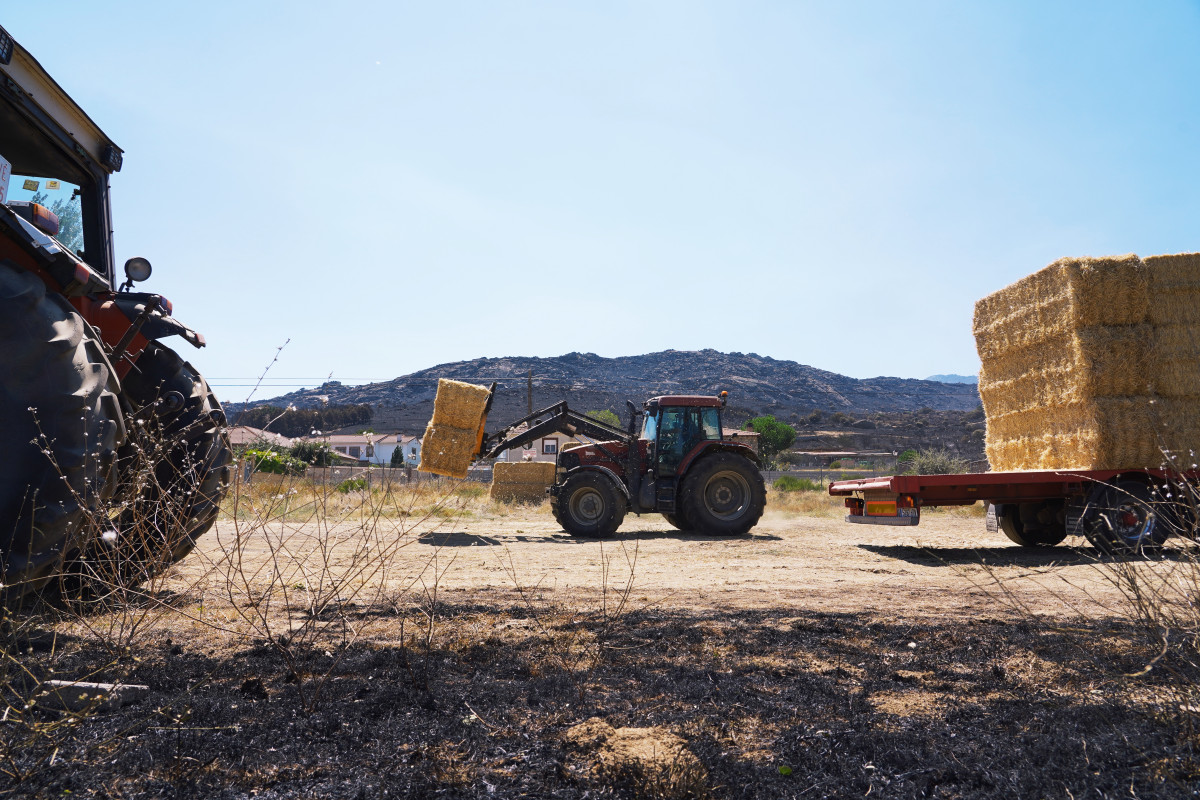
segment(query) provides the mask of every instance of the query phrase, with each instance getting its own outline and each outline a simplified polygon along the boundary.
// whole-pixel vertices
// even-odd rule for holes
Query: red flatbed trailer
[[[1130,470],[1059,470],[929,475],[900,475],[837,481],[830,484],[829,494],[846,498],[847,522],[886,525],[918,525],[921,507],[971,505],[981,500],[989,506],[987,528],[1004,532],[1015,543],[1027,546],[1049,546],[1060,543],[1067,535],[1083,535],[1103,550],[1123,549],[1161,543],[1171,532],[1192,536],[1196,528],[1195,499],[1200,473],[1157,469]]]

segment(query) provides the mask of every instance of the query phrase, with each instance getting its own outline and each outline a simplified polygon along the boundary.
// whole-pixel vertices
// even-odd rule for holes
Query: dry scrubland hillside
[[[860,417],[875,412],[910,412],[922,409],[969,411],[980,403],[974,385],[882,377],[858,380],[793,362],[777,360],[755,354],[723,353],[713,350],[689,352],[671,350],[639,356],[607,358],[587,353],[574,353],[552,358],[488,358],[445,364],[385,382],[352,387],[334,383],[254,403],[313,407],[324,402],[340,404],[363,403],[376,407],[375,424],[420,430],[429,420],[439,377],[483,384],[497,381],[498,389],[492,420],[503,424],[527,413],[526,375],[532,369],[535,409],[564,400],[580,410],[609,408],[624,417],[626,399],[638,403],[651,396],[670,393],[714,394],[725,389],[730,392],[730,419],[738,421],[766,413],[793,422],[817,409]],[[231,403],[228,409],[235,415],[241,404]]]

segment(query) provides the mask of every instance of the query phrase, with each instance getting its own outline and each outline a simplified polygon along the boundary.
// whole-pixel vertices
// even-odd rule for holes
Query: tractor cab
[[[642,432],[640,438],[647,443],[647,460],[656,477],[672,477],[680,474],[709,441],[722,440],[721,412],[726,397],[691,396],[679,395],[652,398],[644,403]]]

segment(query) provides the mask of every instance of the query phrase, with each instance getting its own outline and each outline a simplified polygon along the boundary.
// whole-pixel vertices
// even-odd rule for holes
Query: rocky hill
[[[589,353],[573,353],[551,358],[520,357],[479,359],[441,365],[383,382],[349,387],[336,382],[253,403],[313,407],[322,404],[369,404],[375,408],[373,428],[420,432],[430,417],[438,378],[444,377],[481,384],[498,383],[491,419],[501,425],[525,415],[527,407],[527,375],[532,371],[534,409],[566,399],[577,410],[609,409],[626,419],[625,400],[640,401],[661,394],[711,394],[729,390],[728,421],[735,424],[758,414],[772,414],[785,421],[796,421],[816,410],[862,416],[877,412],[901,412],[921,410],[968,411],[980,404],[975,385],[883,377],[860,380],[800,364],[752,354],[669,350],[645,355],[608,358]],[[232,418],[240,406],[228,406]]]

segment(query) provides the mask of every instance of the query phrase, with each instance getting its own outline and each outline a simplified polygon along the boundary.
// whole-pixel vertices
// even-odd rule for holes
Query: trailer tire
[[[585,471],[568,478],[551,500],[552,511],[556,520],[571,535],[585,537],[607,537],[613,534],[624,519],[626,508],[622,497],[610,479],[597,472]]]
[[[1052,547],[1062,542],[1067,536],[1065,521],[1057,519],[1061,508],[1055,508],[1056,504],[1048,503],[1008,503],[1003,505],[997,516],[1000,529],[1012,542],[1024,547]]]
[[[213,526],[232,477],[232,451],[221,406],[198,371],[171,349],[152,341],[139,357],[124,386],[124,396],[132,409],[129,441],[121,453],[121,467],[127,494],[126,508],[119,518],[116,545],[95,542],[75,571],[87,585],[88,594],[95,597],[111,589],[132,587],[152,579],[194,550],[197,539]]]
[[[0,383],[0,577],[0,602],[12,609],[22,596],[40,589],[60,572],[64,559],[78,553],[106,520],[103,506],[115,490],[117,450],[126,435],[118,396],[120,385],[94,331],[61,295],[47,291],[41,279],[7,262],[0,262]]]
[[[1089,502],[1083,518],[1083,528],[1086,537],[1097,550],[1113,555],[1127,555],[1158,548],[1170,534],[1170,525],[1159,525],[1150,489],[1145,483],[1137,480],[1121,480],[1099,489]]]
[[[679,507],[681,516],[694,529],[707,535],[743,535],[757,524],[765,508],[766,489],[761,473],[749,459],[731,452],[717,452],[702,459],[690,469],[682,484]]]

